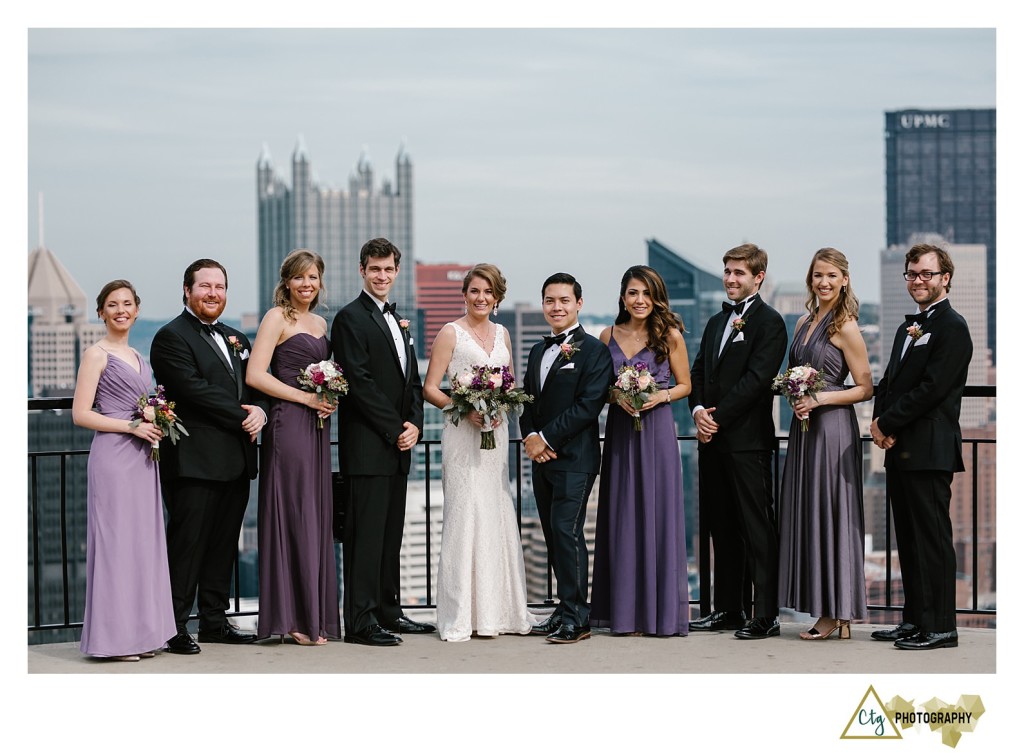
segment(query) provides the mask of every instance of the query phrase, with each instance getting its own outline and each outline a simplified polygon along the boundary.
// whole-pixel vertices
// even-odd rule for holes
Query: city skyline
[[[972,67],[949,41],[964,30],[948,29],[916,30],[923,37],[914,44],[889,43],[883,50],[870,43],[849,44],[850,40],[874,32],[893,40],[902,39],[906,29],[807,29],[795,35],[814,40],[813,53],[798,60],[786,30],[766,54],[786,63],[775,66],[765,57],[748,77],[743,74],[760,29],[735,30],[740,38],[718,50],[703,50],[710,67],[727,74],[738,92],[749,97],[722,95],[720,106],[705,109],[710,122],[697,134],[735,138],[738,149],[731,155],[722,147],[685,146],[655,136],[664,132],[643,119],[653,117],[654,105],[671,103],[670,97],[650,98],[628,92],[641,58],[650,62],[647,71],[662,72],[686,51],[605,41],[597,47],[605,57],[596,75],[611,89],[626,93],[627,117],[617,117],[614,108],[583,107],[585,94],[593,95],[594,86],[581,86],[579,95],[552,110],[550,119],[510,117],[510,134],[495,139],[484,127],[522,102],[513,96],[525,81],[504,79],[493,86],[508,103],[491,109],[455,107],[454,100],[461,87],[485,95],[491,79],[514,70],[531,69],[554,81],[562,69],[580,68],[579,45],[534,45],[515,58],[506,47],[472,39],[469,47],[478,54],[494,53],[494,63],[481,66],[468,65],[448,78],[431,59],[406,63],[416,79],[408,83],[393,61],[398,55],[422,56],[422,48],[406,43],[422,30],[406,29],[396,33],[400,43],[382,46],[372,41],[351,51],[348,65],[326,64],[322,48],[308,54],[293,40],[253,65],[253,76],[233,79],[225,96],[223,63],[241,54],[236,41],[218,45],[207,77],[196,76],[204,67],[211,45],[185,45],[185,56],[170,43],[128,33],[127,51],[96,44],[85,50],[59,46],[46,54],[87,75],[100,70],[117,71],[117,79],[148,73],[153,85],[133,88],[129,104],[107,109],[103,100],[83,109],[80,102],[58,100],[35,112],[45,114],[55,137],[74,136],[48,156],[74,180],[62,198],[55,183],[41,187],[47,195],[46,244],[63,260],[76,259],[73,272],[90,296],[112,276],[127,276],[142,287],[143,317],[167,320],[180,309],[180,274],[186,263],[210,247],[233,255],[224,259],[233,273],[227,316],[236,318],[256,308],[256,205],[251,175],[264,141],[281,165],[289,157],[299,135],[303,135],[326,183],[344,185],[365,144],[379,175],[393,177],[392,158],[403,137],[417,168],[418,209],[414,227],[418,258],[430,263],[491,261],[499,264],[510,278],[510,301],[521,300],[536,306],[539,283],[564,234],[555,235],[552,214],[569,230],[582,233],[571,241],[582,248],[583,260],[566,261],[566,269],[587,271],[585,314],[612,310],[618,277],[627,264],[643,260],[645,241],[654,237],[714,272],[724,249],[746,239],[763,244],[772,256],[770,274],[778,282],[802,277],[813,249],[826,243],[839,246],[852,258],[856,288],[865,300],[878,301],[878,261],[884,242],[884,110],[908,107],[995,107],[995,26],[1005,11],[986,1],[955,7],[910,2],[869,9],[806,4],[798,11],[786,6],[739,3],[713,9],[676,6],[667,22],[658,18],[664,11],[647,6],[621,6],[611,24],[653,26],[668,23],[713,27],[723,24],[812,26],[845,23],[852,24],[992,26],[988,29],[966,29],[967,37],[981,37],[986,51],[969,57],[989,69],[983,85],[968,73]],[[96,719],[118,708],[118,721],[107,744],[116,750],[137,747],[140,739],[161,749],[171,743],[153,738],[153,706],[199,685],[231,693],[224,712],[196,724],[201,734],[222,734],[225,718],[249,719],[254,701],[283,686],[291,692],[314,690],[309,713],[317,718],[335,713],[339,701],[355,709],[342,717],[342,729],[314,734],[319,741],[343,746],[363,740],[366,721],[385,720],[406,730],[430,730],[419,744],[442,740],[451,747],[467,747],[483,740],[473,723],[437,730],[438,714],[455,708],[447,699],[470,684],[472,698],[458,704],[483,724],[498,724],[541,688],[553,683],[587,683],[592,688],[567,706],[584,720],[583,743],[606,747],[656,747],[685,734],[688,746],[720,741],[721,730],[740,721],[744,729],[777,734],[787,745],[818,744],[836,738],[869,683],[887,698],[896,693],[921,699],[939,696],[950,700],[960,693],[980,693],[992,709],[1011,694],[1004,654],[1000,673],[942,677],[931,664],[915,674],[816,676],[810,680],[787,665],[771,673],[746,675],[743,681],[760,701],[737,696],[735,676],[722,674],[598,675],[583,677],[520,674],[485,677],[368,675],[357,678],[335,675],[301,675],[284,682],[279,676],[189,676],[123,679],[105,675],[92,681],[101,692],[71,697],[65,694],[71,680],[68,676],[24,677],[24,650],[12,640],[6,658],[22,693],[14,708],[22,733],[77,745]],[[25,83],[31,96],[33,63],[24,53],[33,51],[31,35],[13,25],[8,31],[14,42],[7,53],[16,60],[12,74],[16,111],[7,127],[15,131],[15,148],[27,143],[28,185],[14,183],[10,227],[26,235],[18,246],[25,255],[38,244],[35,208],[41,140],[31,98],[25,99]],[[304,7],[280,6],[273,21],[280,24],[389,26],[397,22],[410,25],[488,26],[494,23],[495,9],[461,8],[459,14],[430,5],[405,9],[400,15],[388,4],[376,7],[368,20],[366,9],[333,6],[330,11],[307,14]],[[210,6],[202,17],[189,7],[189,21],[182,22],[178,7],[156,10],[125,7],[118,13],[83,5],[58,20],[33,9],[33,26],[188,24],[260,24],[266,16],[259,8],[234,6],[228,12]],[[1019,29],[1005,22],[999,25],[999,116],[1006,128],[1000,142],[1000,168],[1004,168],[1001,198],[1000,235],[1009,240],[1013,226],[1011,172],[1014,162],[1011,125],[1018,93],[1012,60],[1019,54]],[[844,139],[857,124],[858,141],[842,149],[851,156],[840,166],[822,160],[821,133],[799,130],[808,124],[796,110],[779,115],[779,108],[798,99],[834,110],[847,123],[829,131]],[[599,154],[594,162],[569,154],[554,162],[561,169],[553,186],[566,185],[565,203],[539,172],[547,157],[527,148],[552,142],[552,147],[571,143],[577,133],[580,146],[595,149],[607,141],[606,119],[614,132],[650,136],[631,151],[618,144],[613,153]],[[568,3],[566,9],[548,3],[543,17],[519,5],[502,9],[503,23],[524,27],[540,25],[565,26],[609,23],[608,15],[599,8]],[[280,97],[282,88],[261,83],[255,75],[272,62],[288,56],[301,59],[294,66],[340,81],[329,95],[316,96],[311,83],[297,87],[294,96]],[[336,118],[320,117],[339,87],[358,92],[364,99],[383,92],[412,91],[413,99],[401,107],[348,109]],[[676,101],[669,122],[682,138],[692,138],[699,114],[692,113],[719,88],[698,70],[690,77],[703,85],[695,96]],[[841,89],[812,84],[834,68],[872,70],[887,66],[882,75],[846,78],[843,90],[854,89],[859,98],[874,97],[879,103],[859,108],[841,102]],[[145,190],[125,179],[126,172],[156,152],[149,145],[169,143],[170,137],[181,137],[184,143],[163,149],[179,164],[157,168]],[[197,241],[198,220],[214,206],[209,193],[200,198],[189,194],[200,187],[222,188],[231,184],[224,224]],[[243,97],[264,96],[267,122],[218,131],[228,119],[226,115]],[[288,712],[261,717],[257,734],[268,744],[293,740],[296,722]],[[191,107],[166,107],[161,117],[142,119],[143,133],[130,131],[132,114],[181,92],[204,106],[196,114]],[[492,237],[450,231],[456,221],[476,220],[477,213],[494,229],[500,219],[501,255],[491,253]],[[964,740],[982,745],[1001,738],[1011,716],[994,713],[985,717],[976,734]],[[764,201],[752,194],[772,168],[782,171],[793,165],[790,185]],[[591,240],[615,242],[633,256],[612,259],[609,272],[589,278],[599,259]],[[389,120],[399,110],[431,126],[454,123],[451,134],[425,133]],[[654,220],[626,236],[604,232],[608,221],[625,215]],[[779,216],[752,229],[739,228],[741,210],[755,210],[760,202]],[[518,213],[477,210],[478,200],[489,198],[530,200]],[[16,524],[7,553],[13,573],[24,567],[24,530]],[[907,73],[929,76],[929,85],[903,87],[904,96],[890,98],[879,90],[894,85],[896,79]],[[540,254],[527,254],[507,235],[528,231],[549,241]],[[94,141],[73,133],[75,128],[116,134],[121,140],[118,147],[90,148]],[[1000,475],[1003,498],[1001,525],[1005,531],[1015,528],[1015,506],[1006,504],[1011,475]],[[763,132],[735,121],[770,110],[777,120],[775,127]],[[1004,582],[1004,625],[1014,624],[1016,585]],[[578,131],[569,129],[563,116],[573,107],[595,117]],[[667,159],[685,151],[697,155],[692,171],[668,169]],[[809,226],[837,215],[842,218],[830,225],[836,232],[816,243]],[[808,69],[781,90],[764,86],[790,69]],[[1013,547],[1004,547],[999,560],[1003,573],[1014,573],[1018,555]],[[768,156],[759,153],[761,142],[774,141],[787,129],[796,134]],[[846,231],[862,230],[867,241],[844,247],[840,241]],[[412,699],[384,705],[379,699],[397,687]],[[79,92],[83,98],[104,93],[88,75]],[[703,648],[696,636],[682,641],[682,651],[695,653]],[[12,475],[23,483],[23,471],[12,468],[21,458],[8,454]],[[539,717],[527,710],[522,722],[526,730],[534,727]],[[458,57],[462,46],[450,43],[441,58]],[[111,176],[123,182],[123,188],[112,193],[105,179]],[[1001,368],[1012,368],[1015,356],[1007,346]],[[1014,401],[1004,403],[1004,421],[1013,421]],[[168,209],[168,197],[185,201],[185,208]],[[729,198],[738,200],[730,213],[717,204]],[[498,193],[483,191],[485,181],[497,181]],[[195,39],[225,32],[192,30]],[[524,269],[502,263],[523,256]],[[621,71],[613,64],[625,50],[628,55]],[[548,29],[541,35],[559,40],[564,33]],[[252,44],[247,62],[266,48]],[[804,139],[808,142],[805,158],[795,159]],[[850,188],[857,201],[843,199],[842,188]],[[599,205],[596,200],[608,196],[620,203]],[[159,63],[145,66],[131,52]],[[97,262],[118,266],[106,275]],[[230,728],[248,735],[248,726],[229,724]],[[172,261],[155,263],[170,248]],[[1016,444],[1003,445],[1002,455],[1012,454]],[[8,585],[14,593],[22,587],[13,577]],[[41,693],[50,693],[60,700],[45,702]],[[465,256],[453,252],[457,245],[468,250]],[[271,30],[263,30],[264,39],[278,36]],[[646,183],[627,170],[642,171]],[[598,222],[598,229],[586,227],[590,218]],[[426,107],[435,98],[440,110]],[[625,174],[619,185],[608,181]],[[1004,258],[1011,248],[1004,239]],[[27,127],[27,137],[20,137],[20,129]],[[1011,300],[1004,289],[1004,307]],[[88,177],[104,180],[90,185]],[[19,117],[23,106],[30,117]],[[935,658],[953,662],[954,656]],[[253,692],[237,692],[243,685]],[[1009,284],[1005,274],[998,284]],[[192,85],[181,77],[190,74]],[[354,701],[356,693],[366,702]]]
[[[264,143],[282,167],[302,137],[322,185],[344,186],[365,153],[378,176],[394,180],[392,157],[400,143],[417,166],[413,236],[418,260],[433,263],[496,262],[509,280],[509,300],[534,302],[543,279],[557,267],[579,275],[590,313],[613,312],[620,270],[643,259],[646,239],[656,237],[713,271],[727,248],[749,240],[768,249],[772,280],[801,279],[814,249],[833,244],[851,257],[856,285],[864,300],[878,300],[878,252],[885,246],[884,111],[897,109],[995,106],[995,33],[993,29],[628,29],[118,30],[32,29],[28,35],[28,251],[38,243],[37,192],[45,193],[45,244],[61,257],[88,293],[113,277],[126,276],[139,286],[146,317],[170,317],[180,308],[180,270],[197,256],[213,256],[228,266],[232,284],[228,316],[257,311],[257,217],[252,175]]]

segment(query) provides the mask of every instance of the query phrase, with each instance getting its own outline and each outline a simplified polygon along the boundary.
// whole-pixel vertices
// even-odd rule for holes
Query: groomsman
[[[875,640],[894,642],[897,648],[918,650],[958,646],[955,609],[956,562],[949,511],[953,474],[964,470],[961,452],[960,407],[974,346],[965,319],[951,307],[947,297],[955,267],[947,251],[933,245],[917,244],[906,253],[904,276],[910,296],[918,306],[918,314],[908,315],[896,334],[889,363],[876,391],[871,435],[875,444],[886,451],[887,492],[890,500],[900,559],[904,597],[903,622],[895,628],[871,633]]]
[[[391,646],[401,644],[400,633],[433,633],[435,627],[407,619],[400,606],[400,554],[405,518],[407,481],[413,448],[421,434],[423,422],[422,389],[415,352],[406,319],[401,318],[388,298],[400,269],[401,251],[384,237],[367,241],[360,251],[359,272],[365,282],[358,297],[338,312],[333,322],[331,336],[332,350],[348,381],[350,389],[338,408],[338,455],[340,471],[347,480],[343,557],[345,642],[374,646]]]
[[[525,451],[532,461],[533,486],[545,540],[557,583],[558,606],[550,617],[531,631],[554,643],[575,643],[590,637],[588,594],[588,553],[583,530],[587,502],[600,467],[600,453],[598,417],[607,401],[608,389],[614,378],[612,359],[607,347],[598,339],[586,333],[577,318],[583,303],[581,286],[571,274],[559,273],[550,276],[542,286],[542,308],[552,334],[531,349],[523,389],[536,399],[526,404],[520,422]]]
[[[786,356],[787,334],[783,318],[761,299],[758,292],[765,276],[768,260],[766,252],[754,244],[744,244],[725,253],[723,283],[729,301],[707,323],[691,371],[693,390],[688,398],[699,441],[699,517],[709,521],[714,553],[714,612],[690,623],[690,630],[735,630],[736,638],[761,639],[779,635],[778,612],[778,539],[773,505],[771,459],[775,444],[771,384]],[[743,586],[752,576],[754,587],[754,616],[749,621],[742,607]]]
[[[236,556],[239,534],[248,500],[250,483],[257,473],[256,437],[267,421],[265,398],[245,385],[245,373],[251,344],[244,334],[218,322],[225,308],[228,282],[225,267],[211,259],[196,260],[183,274],[183,312],[156,333],[151,348],[151,364],[157,383],[165,386],[167,397],[176,403],[176,412],[189,433],[176,444],[162,443],[160,468],[163,494],[167,512],[167,546],[173,605],[178,634],[167,642],[170,654],[197,654],[201,649],[188,633],[186,625],[198,593],[199,643],[245,644],[255,641],[255,634],[241,632],[226,620],[233,563]]]

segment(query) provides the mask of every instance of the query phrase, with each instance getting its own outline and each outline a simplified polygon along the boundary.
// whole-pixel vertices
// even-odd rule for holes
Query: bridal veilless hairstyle
[[[812,317],[817,308],[815,295],[812,288],[813,276],[813,269],[816,262],[821,261],[835,266],[848,280],[847,284],[841,287],[838,300],[833,310],[833,319],[828,329],[828,337],[834,336],[846,321],[851,320],[857,321],[859,317],[859,300],[853,292],[850,280],[848,260],[843,253],[834,248],[826,247],[817,251],[812,258],[806,277],[806,284],[808,296],[805,306]]]
[[[467,272],[463,280],[462,293],[465,295],[473,278],[477,277],[483,279],[491,289],[495,299],[495,312],[499,305],[504,300],[507,290],[507,281],[497,266],[487,263],[482,263],[476,265]]]
[[[295,309],[292,305],[287,283],[291,278],[304,272],[311,266],[315,266],[320,276],[321,284],[319,291],[310,304],[310,311],[315,310],[321,297],[327,293],[323,286],[324,264],[322,257],[314,252],[306,249],[298,249],[291,252],[283,261],[280,270],[280,279],[274,291],[273,300],[274,305],[282,308],[286,319],[290,321],[295,321]]]
[[[126,289],[130,290],[134,298],[135,303],[137,307],[141,304],[141,300],[131,282],[123,279],[116,279],[104,285],[96,299],[97,305],[97,314],[100,314],[110,294],[119,289]]]
[[[622,278],[618,303],[619,311],[614,323],[623,324],[629,321],[630,315],[626,309],[623,300],[631,280],[635,279],[646,285],[651,295],[653,310],[646,320],[646,326],[648,334],[648,343],[655,355],[655,360],[660,363],[668,358],[670,349],[669,332],[674,328],[681,332],[685,331],[681,317],[670,309],[667,291],[662,277],[652,268],[642,265],[636,265],[627,269]]]

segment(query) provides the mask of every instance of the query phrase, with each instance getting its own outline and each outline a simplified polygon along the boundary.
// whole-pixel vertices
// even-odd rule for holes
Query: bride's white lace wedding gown
[[[508,461],[508,421],[504,421],[494,430],[495,450],[480,450],[480,428],[463,419],[457,427],[446,421],[442,436],[442,479],[444,498],[442,537],[437,592],[437,616],[440,639],[448,641],[466,641],[475,633],[480,636],[495,636],[501,633],[527,634],[535,621],[527,609],[523,554],[509,484]],[[503,328],[498,324],[492,351],[489,355],[469,333],[451,322],[456,334],[456,345],[447,371],[450,383],[459,374],[479,365],[503,366],[511,364]]]

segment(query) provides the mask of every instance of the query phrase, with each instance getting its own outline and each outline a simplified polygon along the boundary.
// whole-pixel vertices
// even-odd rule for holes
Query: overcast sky
[[[645,240],[654,237],[715,273],[724,250],[748,240],[767,248],[774,281],[801,279],[813,250],[830,244],[851,258],[854,288],[866,300],[878,300],[878,253],[884,244],[884,110],[904,108],[994,107],[997,99],[994,29],[337,30],[42,30],[28,32],[28,250],[38,244],[37,192],[45,193],[45,242],[91,297],[106,280],[124,276],[137,283],[146,318],[168,318],[180,309],[180,273],[195,257],[213,256],[229,267],[229,317],[256,309],[256,232],[255,163],[264,142],[290,184],[290,156],[301,133],[319,182],[344,188],[365,146],[380,180],[394,177],[394,158],[403,141],[414,165],[414,252],[419,261],[499,264],[510,281],[509,299],[537,301],[543,277],[560,269],[578,274],[589,312],[612,311],[624,267],[646,260]]]

